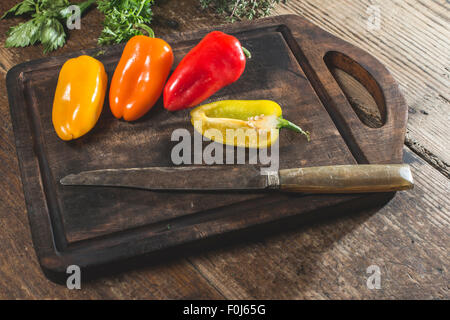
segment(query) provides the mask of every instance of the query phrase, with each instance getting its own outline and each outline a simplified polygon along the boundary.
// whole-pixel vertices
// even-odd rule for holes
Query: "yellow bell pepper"
[[[279,128],[287,128],[303,134],[309,139],[309,132],[304,131],[296,125],[282,118],[282,108],[275,102],[267,100],[223,100],[198,107],[191,112],[191,121],[196,131],[200,133],[204,136],[214,141],[225,144],[235,146],[251,148],[268,148],[279,138]]]
[[[52,119],[55,130],[58,136],[63,140],[70,140],[78,138],[90,131],[96,124],[100,116],[103,107],[107,86],[108,79],[103,64],[99,61],[89,56],[84,55],[79,57],[68,60],[63,66],[60,72],[54,99],[52,114]]]

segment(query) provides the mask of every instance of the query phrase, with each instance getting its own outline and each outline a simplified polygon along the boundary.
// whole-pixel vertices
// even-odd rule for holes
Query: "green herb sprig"
[[[154,1],[152,0],[97,0],[98,10],[104,14],[105,18],[103,24],[104,28],[98,40],[99,44],[104,45],[124,42],[137,35],[141,35],[145,33],[154,38],[154,31],[148,26],[152,19],[152,13],[151,6]]]
[[[0,20],[8,17],[24,15],[29,16],[30,20],[10,28],[5,44],[6,47],[24,47],[40,43],[44,45],[44,54],[57,49],[66,44],[66,32],[65,23],[72,13],[68,8],[71,4],[69,0],[23,0],[5,13]],[[153,38],[154,32],[149,25],[153,19],[152,6],[155,0],[87,0],[78,4],[82,13],[95,3],[97,3],[98,10],[104,14],[103,29],[97,42],[102,45],[121,43],[127,41],[134,36],[146,33]],[[227,16],[232,21],[246,19],[252,19],[268,15],[273,7],[281,0],[199,0],[202,8],[213,7],[219,13]]]
[[[64,25],[71,13],[68,7],[72,4],[67,0],[24,0],[16,5],[5,13],[0,19],[2,19],[13,16],[27,15],[32,18],[28,21],[12,27],[8,32],[5,47],[24,47],[38,43],[42,43],[44,47],[44,53],[48,53],[61,47],[66,43],[66,31]],[[78,4],[82,13],[93,4],[96,0],[88,0]]]
[[[275,6],[276,4],[280,3],[280,0],[200,0],[200,4],[203,9],[210,7],[215,9],[218,14],[225,15],[229,20],[233,22],[237,20],[247,19],[251,20],[256,18],[263,17],[269,15],[271,11]]]

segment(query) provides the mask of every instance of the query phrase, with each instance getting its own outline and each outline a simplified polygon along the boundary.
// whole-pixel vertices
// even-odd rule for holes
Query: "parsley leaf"
[[[27,22],[23,23],[11,28],[8,34],[8,38],[6,39],[5,46],[8,47],[23,47],[31,45],[36,42],[40,35],[40,24],[35,20],[37,19],[32,19]]]
[[[5,18],[6,17],[14,14],[15,15],[21,15],[26,13],[30,13],[35,11],[35,1],[33,0],[26,0],[24,1],[19,3],[9,10],[3,14],[0,20]]]
[[[67,0],[24,0],[3,14],[0,20],[15,15],[27,15],[32,17],[28,21],[12,27],[8,32],[8,36],[5,42],[5,47],[23,47],[35,44],[39,42],[43,44],[45,53],[55,50],[63,46],[66,41],[66,31],[64,27],[65,23],[72,13],[68,8],[72,4]],[[97,0],[88,0],[78,4],[82,13]]]
[[[44,54],[55,50],[61,47],[65,44],[66,40],[66,35],[64,31],[64,27],[57,19],[53,18],[46,21],[41,30],[41,36],[40,40],[44,47]]]
[[[152,13],[151,6],[154,1],[150,0],[97,0],[98,9],[106,16],[103,23],[104,27],[98,41],[101,45],[108,44],[119,43],[127,41],[134,36],[146,33],[153,37],[154,35],[153,30],[148,26],[152,19]]]

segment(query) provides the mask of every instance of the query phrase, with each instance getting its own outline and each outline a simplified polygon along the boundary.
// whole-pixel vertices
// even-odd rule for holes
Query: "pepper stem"
[[[148,26],[144,24],[136,24],[136,27],[140,28],[146,31],[147,32],[149,37],[154,38],[155,36],[154,31]]]
[[[248,59],[251,59],[252,57],[251,52],[247,49],[244,47],[242,47],[242,49],[245,55]]]
[[[307,131],[305,131],[295,124],[281,117],[278,118],[278,123],[277,127],[278,129],[282,128],[286,128],[302,134],[306,136],[307,140],[310,141],[310,133]]]

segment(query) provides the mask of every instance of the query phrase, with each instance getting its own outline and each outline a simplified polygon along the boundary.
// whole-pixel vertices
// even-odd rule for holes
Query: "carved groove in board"
[[[40,119],[34,103],[32,102],[37,99],[34,91],[30,90],[30,84],[31,80],[24,78],[24,88],[23,92],[25,105],[29,112],[27,112],[29,123],[35,133],[32,135],[33,143],[33,148],[38,159],[40,177],[45,196],[48,209],[48,213],[50,217],[49,221],[52,227],[51,228],[54,239],[54,243],[56,250],[61,251],[67,248],[68,243],[65,235],[64,228],[57,199],[54,198],[55,191],[55,187],[53,183],[52,175],[46,155],[47,154],[42,131]]]
[[[335,112],[333,112],[333,109],[330,105],[332,99],[303,51],[301,47],[292,34],[291,30],[285,25],[280,25],[279,30],[283,35],[289,47],[295,56],[300,66],[304,72],[307,78],[320,101],[327,111],[332,120],[356,161],[361,164],[365,164],[369,163],[351,132],[346,123],[345,119]]]
[[[325,55],[324,60],[329,70],[346,97],[356,114],[363,124],[371,128],[381,128],[386,122],[386,107],[383,95],[379,86],[373,77],[357,63],[350,58],[339,52],[331,51]],[[366,81],[362,81],[358,75],[364,75]]]

